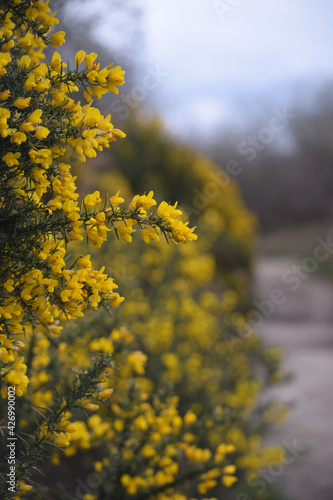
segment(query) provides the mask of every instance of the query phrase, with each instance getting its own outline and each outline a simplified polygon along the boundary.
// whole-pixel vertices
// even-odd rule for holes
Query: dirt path
[[[273,289],[281,289],[286,298],[283,304],[276,306],[269,317],[264,320],[261,330],[263,338],[270,344],[283,347],[285,354],[286,368],[294,374],[294,379],[283,387],[273,393],[281,400],[295,403],[288,420],[270,440],[275,443],[288,443],[294,451],[288,454],[291,463],[280,472],[276,472],[274,480],[291,500],[333,500],[333,286],[310,275],[300,280],[300,285],[295,291],[291,290],[292,285],[283,283],[282,275],[298,262],[289,259],[278,258],[261,258],[257,263],[255,270],[255,288],[257,296],[263,299],[269,298]]]

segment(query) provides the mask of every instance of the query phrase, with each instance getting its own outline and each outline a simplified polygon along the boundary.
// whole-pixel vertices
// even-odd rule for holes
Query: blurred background
[[[333,484],[331,474],[333,429],[331,423],[333,406],[331,384],[333,374],[332,249],[330,236],[333,220],[333,69],[332,58],[333,32],[331,28],[333,5],[329,0],[268,2],[264,0],[99,0],[93,1],[57,0],[58,14],[66,34],[65,56],[70,60],[79,49],[97,52],[103,65],[112,61],[126,70],[126,83],[112,100],[102,99],[101,107],[112,114],[113,123],[127,133],[139,115],[141,120],[157,117],[173,141],[193,149],[214,161],[225,173],[220,179],[218,194],[193,190],[191,212],[215,196],[223,197],[224,186],[233,180],[238,183],[245,203],[258,219],[260,231],[252,268],[253,300],[252,309],[261,314],[260,333],[269,344],[283,347],[286,354],[286,366],[293,374],[293,381],[276,391],[276,396],[293,405],[289,419],[269,440],[289,449],[289,464],[281,470],[270,471],[269,481],[280,487],[278,499],[307,500],[315,495],[322,500],[333,500]],[[275,289],[280,291],[281,300],[275,304],[272,293]],[[249,497],[237,496],[237,500],[245,500]]]

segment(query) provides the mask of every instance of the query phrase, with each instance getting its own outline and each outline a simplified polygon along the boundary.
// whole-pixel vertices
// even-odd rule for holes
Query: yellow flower
[[[24,86],[25,90],[30,90],[36,87],[36,79],[35,75],[30,74],[26,80]]]
[[[28,122],[23,122],[21,125],[21,130],[24,132],[30,132],[34,130],[34,125],[32,123]]]
[[[86,55],[85,51],[81,50],[77,52],[75,58],[75,63],[79,66],[85,59]]]
[[[136,222],[136,221],[131,219],[129,220],[123,221],[118,225],[117,225],[116,229],[122,239],[128,242],[132,242],[132,238],[131,233],[137,231],[133,228],[133,224],[137,223]]]
[[[4,157],[3,155],[2,159],[6,164],[8,167],[12,167],[19,164],[18,159],[21,155],[19,152],[15,153],[8,152]]]
[[[20,490],[22,493],[26,493],[32,489],[32,486],[30,485],[28,485],[21,481],[18,481],[19,486]]]
[[[21,97],[17,99],[16,99],[14,103],[14,106],[20,109],[24,109],[30,106],[31,97],[25,98]]]
[[[148,458],[150,458],[156,455],[157,452],[156,451],[153,447],[149,445],[145,445],[142,450],[141,452],[143,457]]]
[[[88,69],[92,68],[94,62],[97,57],[97,54],[95,53],[89,53],[91,54],[87,54],[85,60],[85,64]]]
[[[123,198],[119,196],[120,191],[119,190],[116,194],[109,199],[109,204],[113,206],[112,207],[116,208],[118,205],[124,202],[124,200]]]
[[[12,60],[9,52],[0,52],[0,76],[4,76],[7,72],[5,68],[5,66],[9,64]]]
[[[128,488],[127,487],[131,484],[132,480],[131,476],[128,474],[124,474],[121,478],[121,483],[124,487]]]
[[[125,80],[124,77],[125,71],[122,70],[120,66],[117,66],[114,68],[109,69],[108,76],[107,81],[108,79],[108,90],[113,93],[118,94],[119,90],[117,89],[116,85],[123,85]]]
[[[132,368],[134,372],[140,375],[142,375],[146,372],[144,367],[148,359],[147,356],[141,351],[138,350],[133,352],[128,355],[127,360],[128,365]]]
[[[123,296],[122,298],[118,293],[113,293],[110,295],[110,299],[111,307],[115,308],[117,307],[125,300]]]
[[[101,203],[100,192],[98,191],[96,191],[92,194],[88,194],[84,199],[84,204],[87,209],[95,207],[100,201]]]
[[[156,201],[153,199],[153,195],[154,195],[153,191],[150,191],[148,195],[140,195],[142,196],[137,195],[134,197],[130,205],[130,209],[133,210],[138,207],[142,208],[146,210],[150,209],[152,206],[156,205]]]
[[[87,255],[84,257],[79,258],[78,262],[77,263],[79,267],[83,269],[87,268],[91,268],[92,266],[91,260],[90,259],[90,255]]]
[[[236,476],[226,475],[222,477],[222,483],[227,487],[231,487],[234,483],[238,481],[237,477]]]
[[[10,96],[11,93],[10,90],[7,90],[0,92],[0,100],[3,101],[7,100]]]
[[[188,227],[188,223],[184,223],[179,220],[175,220],[177,221],[171,221],[170,224],[171,233],[170,235],[170,239],[177,243],[179,242],[183,243],[190,242],[197,240],[198,236],[193,232],[196,228],[197,227],[190,228]]]
[[[57,435],[57,436],[54,441],[55,445],[59,446],[60,447],[65,447],[69,445],[70,443],[70,442],[67,437],[65,433],[61,432]]]
[[[228,445],[224,443],[223,443],[219,445],[216,450],[216,454],[221,457],[221,459],[227,454],[233,453],[235,450],[235,446],[230,444],[231,445]]]
[[[118,432],[122,432],[124,428],[124,422],[122,420],[118,419],[116,419],[113,424],[114,429]]]
[[[103,466],[102,462],[98,461],[96,463],[95,461],[94,468],[96,472],[101,472],[102,468],[103,470]]]
[[[209,480],[205,480],[207,481],[198,484],[198,490],[201,495],[207,493],[207,491],[208,491],[213,488],[217,485],[217,482],[215,480],[211,479]]]
[[[197,415],[190,410],[185,414],[184,419],[185,426],[186,425],[191,425],[197,421]]]
[[[159,236],[156,230],[151,228],[149,229],[143,229],[141,232],[141,236],[144,242],[148,244],[151,242],[149,241],[159,241]]]
[[[37,82],[35,86],[35,90],[41,93],[45,91],[45,89],[49,88],[50,86],[50,80],[48,79],[42,79]]]
[[[182,215],[182,211],[178,209],[177,208],[177,204],[176,202],[174,206],[170,205],[164,201],[159,205],[159,207],[157,211],[157,215],[161,216],[164,219],[168,220],[169,218],[176,219],[181,215]]]
[[[31,58],[27,55],[23,55],[20,60],[20,65],[21,69],[25,70],[26,69],[31,65]]]
[[[112,394],[114,390],[113,388],[108,388],[110,389],[105,389],[99,393],[99,397],[102,399],[108,399]]]
[[[226,474],[233,475],[236,471],[236,466],[234,465],[228,465],[223,468],[223,473]]]
[[[84,408],[90,411],[95,411],[99,409],[99,406],[95,404],[89,403],[84,405]]]
[[[15,45],[15,41],[13,39],[11,40],[10,40],[6,43],[3,44],[1,48],[2,53],[3,52],[6,52],[12,49]]]
[[[35,137],[36,135],[37,139],[42,140],[46,138],[50,133],[50,131],[45,127],[41,126],[37,126],[35,130]]]
[[[136,429],[140,431],[146,431],[149,427],[149,425],[147,419],[144,415],[140,415],[134,420],[133,424]]]
[[[60,54],[58,52],[54,52],[54,53],[51,60],[50,65],[54,70],[60,70],[62,61]]]
[[[14,289],[13,284],[14,286],[14,281],[15,280],[9,279],[4,283],[4,287],[8,292],[12,292]]]
[[[125,138],[126,136],[126,134],[120,130],[118,129],[113,128],[112,131],[112,136],[115,136],[121,138]]]
[[[65,33],[64,31],[60,31],[51,35],[50,40],[51,45],[54,47],[59,47],[63,44],[65,43]]]
[[[27,137],[25,133],[23,132],[14,132],[14,133],[11,137],[11,142],[19,145],[27,140]]]
[[[29,115],[29,122],[34,123],[32,124],[37,124],[41,123],[41,119],[42,113],[43,113],[41,109],[36,109],[33,113]]]

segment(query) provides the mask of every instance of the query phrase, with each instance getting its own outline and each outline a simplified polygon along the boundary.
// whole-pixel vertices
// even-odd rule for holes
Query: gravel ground
[[[274,391],[274,395],[286,402],[293,402],[293,407],[286,423],[278,428],[274,436],[270,436],[270,442],[279,443],[290,448],[288,455],[290,464],[274,472],[270,477],[288,499],[295,500],[333,500],[333,285],[309,274],[299,279],[298,287],[295,280],[291,283],[284,283],[282,276],[289,270],[288,279],[284,281],[289,281],[293,267],[299,263],[287,258],[265,258],[258,259],[255,269],[255,290],[260,302],[270,297],[272,290],[277,289],[281,290],[285,298],[282,304],[273,306],[262,324],[261,330],[263,338],[272,345],[284,348],[286,369],[294,374],[292,381]]]

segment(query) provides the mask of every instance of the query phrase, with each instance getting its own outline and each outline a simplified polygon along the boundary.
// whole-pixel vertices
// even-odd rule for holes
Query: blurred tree
[[[218,164],[225,165],[232,159],[238,161],[242,169],[237,177],[246,203],[258,216],[263,231],[267,232],[285,227],[321,221],[330,221],[333,216],[332,200],[333,194],[333,175],[332,171],[333,155],[332,135],[333,125],[333,111],[332,84],[327,84],[315,95],[308,89],[306,102],[295,97],[295,105],[291,107],[295,116],[279,136],[277,135],[257,153],[256,157],[250,162],[250,156],[239,154],[239,147],[249,137],[256,137],[261,130],[266,127],[271,117],[268,113],[259,120],[254,119],[243,131],[216,137],[212,142],[210,150],[205,149]],[[274,106],[266,104],[266,109],[272,110]],[[309,106],[310,96],[312,96],[312,102]]]

